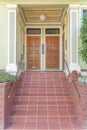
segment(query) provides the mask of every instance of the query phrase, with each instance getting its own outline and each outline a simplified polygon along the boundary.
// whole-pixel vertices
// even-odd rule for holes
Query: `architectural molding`
[[[76,9],[80,7],[80,4],[70,4],[69,7],[71,9]]]
[[[8,9],[16,9],[17,8],[17,4],[7,4]]]

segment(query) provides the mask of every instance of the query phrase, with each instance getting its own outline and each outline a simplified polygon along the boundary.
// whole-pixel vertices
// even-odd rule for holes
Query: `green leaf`
[[[82,25],[80,29],[80,37],[82,45],[81,46],[79,49],[79,53],[82,59],[86,64],[87,62],[87,14],[86,12],[86,16],[83,17]]]

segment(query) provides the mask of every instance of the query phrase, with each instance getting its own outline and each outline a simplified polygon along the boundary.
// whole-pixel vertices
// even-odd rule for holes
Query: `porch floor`
[[[13,108],[9,116],[9,124],[6,128],[5,130],[83,130],[77,120],[77,118],[75,112],[74,105],[71,98],[70,93],[68,89],[69,86],[65,76],[64,72],[23,72],[20,76],[20,83],[18,87],[16,92],[15,97],[13,104],[12,103]]]

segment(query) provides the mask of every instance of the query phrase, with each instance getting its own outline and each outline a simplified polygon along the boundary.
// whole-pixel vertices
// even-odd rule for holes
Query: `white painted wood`
[[[70,63],[74,63],[72,62],[77,63],[78,63],[78,35],[79,37],[78,32],[78,25],[79,27],[78,23],[79,25],[78,19],[79,21],[78,13],[78,9],[71,9],[70,12]],[[73,44],[77,44],[76,45],[73,50]],[[74,55],[74,51],[77,53],[75,54]],[[76,17],[73,17],[74,16]],[[76,27],[76,28],[75,29],[75,27]],[[73,29],[74,29],[75,30],[73,30]],[[74,34],[73,32],[74,31]],[[73,41],[74,41],[74,42],[73,43]],[[75,50],[74,50],[74,49],[75,49]]]
[[[16,10],[9,9],[8,12],[8,64],[10,64],[10,56],[13,54],[10,54],[10,48],[11,50],[10,45],[11,44],[10,41],[11,43],[10,38],[11,38],[10,33],[12,36],[12,32],[10,32],[11,30],[10,31],[11,27],[11,26],[13,23],[11,23],[11,17],[10,17],[13,12],[14,16],[14,25],[13,24],[14,28],[14,31],[13,29],[14,33],[13,35],[14,39],[12,42],[15,44],[13,44],[14,46],[13,45],[14,52],[13,50],[14,55],[13,53],[14,57],[13,58],[13,63],[16,64]]]
[[[60,30],[60,34],[46,34],[44,35],[45,43],[45,57],[44,55],[45,59],[44,57],[45,63],[44,61],[45,64],[44,66],[45,68],[46,71],[46,36],[60,36],[60,46],[59,44],[60,48],[59,50],[60,60],[59,64],[60,63],[59,65],[59,69],[62,69],[62,42],[61,31],[61,27],[59,26],[55,26],[49,27],[51,26],[45,26],[44,29],[44,34],[45,32],[46,27],[47,28],[51,29],[49,28],[59,28]]]

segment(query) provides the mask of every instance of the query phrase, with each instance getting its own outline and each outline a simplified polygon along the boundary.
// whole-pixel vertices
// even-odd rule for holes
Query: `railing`
[[[7,97],[10,98],[15,84],[15,83],[16,82],[12,83],[12,85],[8,93]],[[18,68],[16,75],[17,77],[19,70]]]
[[[65,58],[64,57],[64,61],[67,68],[68,72],[70,76],[70,80],[71,79],[74,86],[74,90],[76,94],[77,97],[80,98],[80,94],[74,81],[75,80],[72,80],[71,74],[67,63]]]
[[[14,83],[13,83],[10,90],[9,91],[7,97],[10,98],[12,92],[14,87]]]

